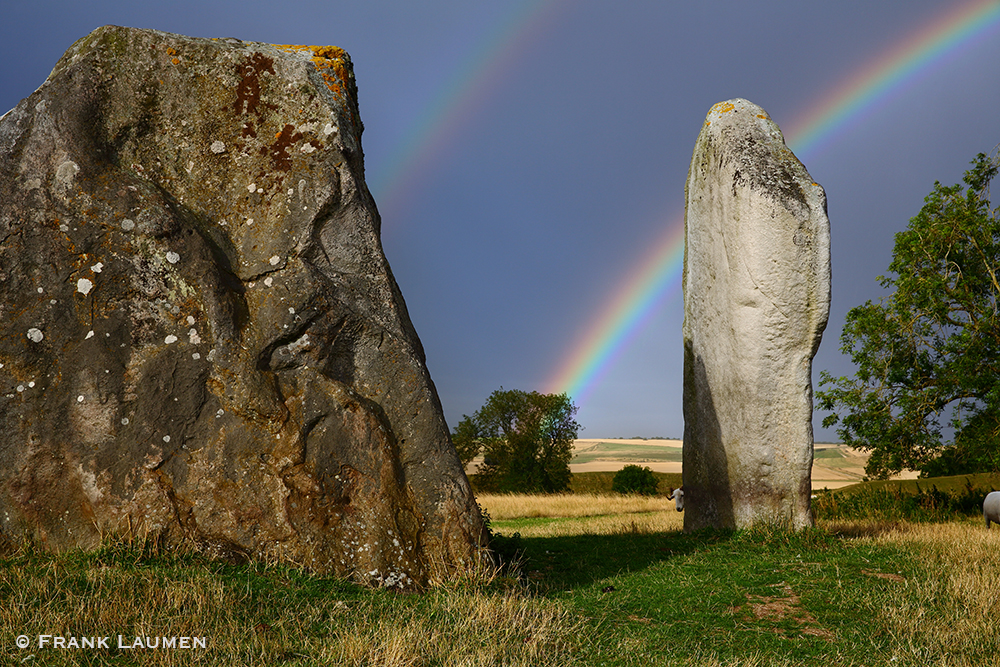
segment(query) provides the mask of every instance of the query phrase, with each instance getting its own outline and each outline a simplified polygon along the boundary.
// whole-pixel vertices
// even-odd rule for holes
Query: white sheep
[[[994,491],[986,496],[983,505],[983,513],[987,528],[989,530],[991,522],[996,523],[1000,526],[1000,492]]]
[[[670,496],[675,502],[677,512],[683,511],[683,492],[682,488],[678,488],[673,490]],[[1000,524],[1000,520],[997,520],[998,524]]]

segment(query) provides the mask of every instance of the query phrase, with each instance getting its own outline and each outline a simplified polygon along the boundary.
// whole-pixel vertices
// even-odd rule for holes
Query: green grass
[[[817,448],[814,452],[814,459],[834,459],[845,458],[843,452],[835,448],[821,449]]]
[[[486,573],[417,595],[371,590],[334,578],[314,576],[278,563],[230,564],[137,541],[112,540],[96,552],[55,555],[24,549],[0,560],[0,665],[21,664],[72,665],[388,665],[423,667],[454,665],[613,666],[682,665],[990,665],[1000,663],[1000,639],[992,623],[1000,607],[995,581],[1000,562],[995,536],[970,519],[946,524],[952,532],[934,544],[893,532],[901,523],[874,518],[849,524],[831,523],[800,533],[767,530],[694,532],[629,530],[627,517],[612,534],[595,533],[598,518],[561,518],[496,520],[491,526],[514,559],[500,577]],[[67,636],[153,634],[207,636],[210,648],[200,652],[159,651],[16,649],[14,637],[47,633]],[[842,499],[871,497],[905,504],[908,486],[897,482],[895,487],[875,484],[829,495]],[[519,537],[520,530],[550,524],[560,525],[559,536]],[[928,490],[923,480],[912,488],[914,498]],[[574,476],[597,484],[601,473]],[[895,511],[877,503],[868,513]],[[957,492],[969,486],[946,480]],[[980,552],[971,552],[973,538],[979,540]],[[956,564],[972,562],[964,574]],[[970,602],[979,591],[985,602]]]
[[[596,664],[637,665],[701,655],[727,661],[755,654],[828,662],[835,660],[889,662],[891,648],[870,633],[871,590],[859,590],[866,582],[862,569],[887,566],[893,572],[913,568],[904,555],[869,549],[851,549],[820,534],[786,537],[709,534],[694,537],[681,535],[616,536],[599,540],[579,538],[545,539],[526,547],[530,565],[546,570],[545,585],[550,595],[569,602],[588,617],[596,637],[586,654]],[[778,604],[781,597],[788,608],[758,618],[752,605]]]
[[[986,490],[993,490],[1000,489],[1000,474],[994,473],[979,473],[964,475],[908,480],[875,480],[844,487],[837,491],[848,495],[874,489],[897,490],[904,493],[915,493],[933,488],[950,493],[959,493],[965,490],[967,485]]]
[[[817,494],[812,503],[815,515],[822,519],[860,519],[886,521],[944,521],[982,516],[982,502],[986,495],[1000,484],[1000,474],[978,474],[914,480],[895,480],[868,482],[845,487],[833,493],[827,492]]]

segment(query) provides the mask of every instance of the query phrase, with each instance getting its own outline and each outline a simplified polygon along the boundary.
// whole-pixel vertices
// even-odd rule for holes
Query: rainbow
[[[680,292],[684,252],[684,235],[683,212],[678,211],[666,218],[672,223],[664,226],[665,233],[639,263],[638,268],[605,307],[596,322],[578,342],[563,362],[558,371],[545,385],[544,393],[567,393],[579,407],[616,359],[628,346],[634,335],[640,331],[653,313],[665,302]]]
[[[788,126],[789,145],[800,158],[814,155],[837,136],[851,129],[868,114],[887,102],[908,83],[948,57],[991,36],[1000,25],[1000,2],[976,0],[961,5],[934,19],[868,65],[853,73]],[[544,386],[547,393],[568,393],[580,406],[652,313],[680,291],[683,259],[683,213],[666,217],[666,232],[646,258],[603,307],[591,328],[582,335]]]
[[[531,44],[541,41],[546,31],[553,25],[561,10],[569,6],[568,0],[545,0],[541,2],[525,1],[513,6],[502,21],[498,22],[488,37],[482,39],[476,52],[455,59],[461,64],[451,75],[446,84],[406,133],[407,139],[369,181],[372,191],[376,193],[383,219],[392,219],[419,186],[421,179],[433,171],[432,165],[462,133],[458,130],[473,117],[521,60],[519,56]]]
[[[789,125],[786,134],[791,138],[790,147],[801,158],[812,157],[839,135],[849,130],[890,101],[910,83],[932,67],[988,38],[1000,25],[1000,3],[996,0],[976,0],[958,6],[929,22],[872,62],[853,73],[815,102],[800,118]]]

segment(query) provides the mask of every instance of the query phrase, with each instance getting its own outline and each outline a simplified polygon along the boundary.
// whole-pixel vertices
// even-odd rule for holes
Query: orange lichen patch
[[[305,52],[313,55],[310,59],[324,80],[329,89],[336,94],[343,95],[344,91],[344,83],[348,78],[348,73],[345,66],[346,54],[343,49],[335,46],[283,45],[274,45],[280,49],[288,52],[299,53]]]
[[[761,119],[769,119],[769,116],[766,114],[757,114],[757,117]]]
[[[180,64],[180,60],[176,57],[172,59],[172,63],[175,65],[176,65]]]
[[[722,103],[717,103],[711,110],[718,113],[725,113],[731,111],[735,108],[735,105],[730,102],[726,102]]]

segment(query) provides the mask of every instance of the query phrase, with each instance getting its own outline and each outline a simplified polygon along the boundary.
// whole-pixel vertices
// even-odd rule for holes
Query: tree
[[[998,171],[998,156],[978,155],[963,178],[966,187],[935,184],[921,211],[896,238],[890,271],[896,276],[877,279],[891,293],[876,303],[870,301],[849,311],[841,338],[841,350],[858,366],[856,376],[834,378],[824,370],[819,385],[832,387],[817,394],[819,408],[834,412],[823,420],[824,427],[840,423],[838,432],[845,444],[872,452],[866,470],[870,476],[883,478],[905,469],[921,470],[924,475],[1000,470],[1000,317],[998,313],[1000,258],[1000,209],[990,209],[989,184]],[[942,431],[947,426],[953,434],[953,443],[944,442]]]
[[[501,388],[490,395],[485,405],[471,417],[465,415],[453,432],[452,439],[463,463],[467,464],[481,452],[485,461],[478,467],[478,480],[483,489],[502,492],[558,492],[568,488],[570,479],[569,462],[572,456],[572,444],[581,427],[573,418],[578,409],[565,394],[544,394],[505,389]]]
[[[631,464],[625,466],[615,474],[612,483],[612,490],[617,493],[626,494],[633,493],[643,495],[655,495],[658,489],[659,482],[652,470],[648,467]]]

